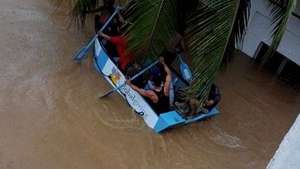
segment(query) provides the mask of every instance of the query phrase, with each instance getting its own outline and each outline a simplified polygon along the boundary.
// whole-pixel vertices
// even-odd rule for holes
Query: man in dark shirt
[[[170,89],[170,84],[172,79],[172,75],[171,71],[166,64],[163,57],[160,57],[160,62],[163,66],[166,73],[166,76],[164,81],[162,77],[158,76],[154,76],[152,80],[154,89],[146,89],[140,88],[131,83],[131,80],[127,81],[128,85],[134,90],[136,91],[146,99],[153,109],[158,115],[162,113],[168,112],[170,109],[169,95]]]

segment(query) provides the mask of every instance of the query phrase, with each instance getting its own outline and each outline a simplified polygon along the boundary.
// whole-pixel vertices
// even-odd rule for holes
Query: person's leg
[[[174,105],[176,109],[176,111],[180,112],[182,115],[187,116],[188,116],[189,110],[189,105],[185,102],[175,102]]]
[[[172,81],[171,81],[170,85],[169,94],[169,102],[171,109],[174,105],[175,96],[174,87]]]
[[[189,100],[189,104],[190,110],[189,115],[194,115],[198,113],[197,111],[199,106],[199,101],[195,99],[191,99]]]
[[[218,102],[213,101],[215,100],[210,100],[208,101],[207,101],[203,107],[205,110],[206,108],[208,112],[212,110],[218,103]]]

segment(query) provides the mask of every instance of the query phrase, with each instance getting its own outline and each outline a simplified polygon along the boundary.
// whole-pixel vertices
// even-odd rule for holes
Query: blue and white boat
[[[210,112],[203,114],[196,115],[187,119],[183,117],[180,113],[175,110],[168,112],[162,113],[158,116],[157,114],[140,94],[131,88],[129,85],[125,84],[127,79],[123,73],[114,62],[110,56],[109,57],[101,42],[97,39],[95,42],[93,59],[94,63],[96,69],[99,74],[105,78],[105,80],[109,82],[114,89],[118,88],[117,92],[126,100],[132,109],[139,115],[143,118],[148,127],[152,128],[155,132],[159,133],[165,130],[176,126],[183,125],[187,124],[206,119],[219,114],[217,108],[212,109]]]
[[[173,110],[168,112],[157,114],[141,95],[126,84],[127,80],[123,73],[118,67],[113,60],[113,58],[109,56],[104,47],[101,41],[97,38],[97,34],[88,45],[81,50],[88,51],[88,48],[94,43],[94,51],[93,62],[96,69],[100,76],[103,76],[105,80],[109,82],[116,92],[117,91],[123,98],[138,115],[142,117],[146,124],[157,133],[160,133],[170,128],[177,126],[184,125],[203,120],[214,116],[220,113],[217,108],[213,108],[210,112],[206,113],[200,113],[191,117],[185,118],[179,111]],[[173,84],[175,89],[178,82],[183,84],[184,78],[180,77],[181,75],[174,71],[174,76],[178,79],[176,83]],[[85,55],[80,55],[80,58],[78,54],[74,59],[77,61],[79,61],[85,58]],[[110,22],[112,17],[106,22]],[[107,25],[108,23],[104,24]]]

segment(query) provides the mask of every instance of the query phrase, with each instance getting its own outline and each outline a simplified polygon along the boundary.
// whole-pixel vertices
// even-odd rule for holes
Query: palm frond
[[[174,34],[176,30],[180,26],[187,29],[185,39],[192,62],[191,66],[194,73],[194,78],[191,85],[188,90],[188,94],[199,97],[202,102],[206,98],[207,94],[219,68],[229,39],[240,4],[240,0],[193,0],[189,1],[181,0],[134,0],[127,8],[125,12],[126,18],[133,23],[128,29],[127,33],[130,49],[137,54],[138,58],[143,60],[151,58],[158,57]],[[72,4],[72,15],[76,20],[84,21],[86,16],[87,11],[93,11],[99,7],[100,0],[69,0]],[[240,25],[244,25],[245,13],[243,15],[238,22]],[[242,26],[237,31],[240,36],[242,31]]]
[[[134,23],[129,27],[128,36],[129,44],[131,51],[135,52],[139,59],[158,57],[158,56],[164,48],[166,44],[175,30],[176,26],[176,6],[175,1],[171,0],[136,0],[134,4],[134,10],[129,17],[129,20]]]
[[[226,47],[228,43],[229,37],[232,31],[233,25],[238,9],[239,1],[225,0],[214,0],[209,2],[204,6],[200,6],[188,22],[186,41],[188,46],[189,52],[192,57],[192,67],[194,74],[194,79],[191,86],[188,90],[187,97],[195,97],[199,98],[202,102],[206,99],[209,89],[215,78],[221,63],[224,53]]]
[[[246,30],[248,24],[251,6],[251,0],[240,0],[240,1],[237,14],[236,17],[229,41],[223,60],[223,64],[227,64],[231,58],[236,45],[237,43],[238,45],[240,44],[244,41],[243,40]]]
[[[263,65],[265,61],[266,63],[267,58],[268,58],[272,56],[278,47],[282,38],[283,38],[284,34],[286,30],[287,24],[290,17],[296,6],[297,2],[297,0],[271,0],[270,3],[272,10],[271,9],[272,15],[272,24],[274,25],[272,37],[272,42],[270,47],[266,54],[268,56],[264,57],[266,58],[263,62]]]
[[[124,13],[125,17],[134,24],[129,26],[126,34],[128,38],[131,50],[142,60],[150,58],[158,57],[169,41],[171,37],[179,26],[186,28],[184,37],[188,48],[188,52],[191,57],[191,65],[194,76],[192,83],[185,93],[187,97],[198,97],[202,103],[206,99],[209,89],[215,78],[223,58],[226,49],[231,39],[233,44],[238,41],[241,41],[247,26],[250,6],[250,0],[151,0],[132,0],[130,4],[126,9]],[[281,4],[282,7],[272,4],[272,12],[274,28],[273,33],[273,41],[270,49],[271,53],[277,48],[284,34],[287,23],[296,5],[296,0],[271,0],[276,3]],[[74,21],[82,25],[88,13],[96,11],[101,7],[102,0],[62,0],[59,2],[68,2],[72,8],[72,15]]]
[[[237,14],[233,28],[233,29],[232,33],[235,39],[235,42],[238,43],[242,41],[245,33],[246,28],[248,24],[250,12],[251,4],[251,0],[240,0],[240,1]]]
[[[177,14],[181,11],[183,6],[179,5],[178,1],[170,0],[136,0],[132,14],[129,17],[134,24],[130,27],[128,33],[129,43],[133,51],[138,51],[138,53],[144,55],[140,58],[158,57],[173,34],[178,26],[182,26],[187,28],[185,32],[185,41],[188,48],[188,52],[191,57],[192,62],[191,66],[194,74],[194,78],[192,84],[187,90],[186,97],[198,97],[202,101],[204,101],[219,69],[229,37],[232,31],[234,21],[238,11],[239,0],[212,0],[204,1],[200,0],[194,5],[189,6],[191,12]],[[197,8],[194,11],[191,7]],[[246,22],[240,21],[241,24]]]

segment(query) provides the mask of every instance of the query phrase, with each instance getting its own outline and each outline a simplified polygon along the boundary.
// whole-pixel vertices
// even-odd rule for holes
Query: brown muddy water
[[[102,101],[96,99],[97,95],[111,88],[96,74],[90,61],[80,66],[72,62],[71,57],[74,51],[87,39],[87,35],[76,35],[74,31],[66,29],[67,24],[64,12],[58,10],[55,14],[53,6],[46,0],[1,0],[0,5],[0,116],[0,169],[149,169],[263,169],[266,165],[300,109],[300,100],[299,91],[273,80],[271,75],[257,71],[255,66],[244,56],[236,57],[233,63],[219,75],[218,82],[223,94],[223,99],[220,105],[221,115],[211,120],[175,129],[162,135],[154,134],[128,107],[116,94]]]

